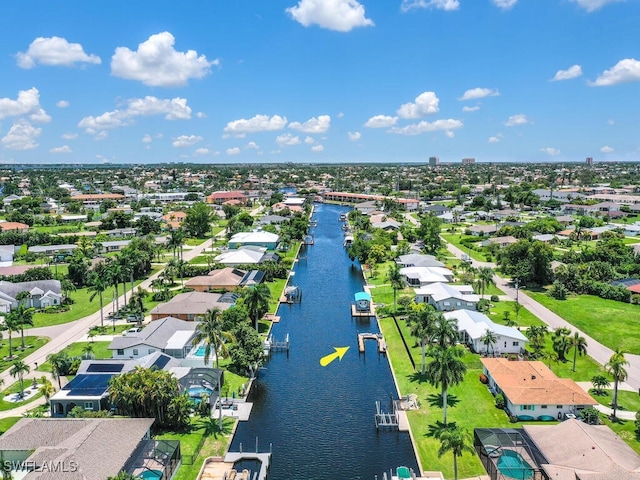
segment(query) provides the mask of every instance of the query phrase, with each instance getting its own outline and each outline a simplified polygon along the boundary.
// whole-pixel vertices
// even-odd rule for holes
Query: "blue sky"
[[[479,162],[580,161],[591,155],[598,161],[639,161],[640,153],[640,0],[356,0],[112,1],[106,2],[71,1],[51,2],[24,0],[0,4],[0,163],[303,162],[425,162],[433,154],[445,162],[458,162],[464,157],[475,157]]]

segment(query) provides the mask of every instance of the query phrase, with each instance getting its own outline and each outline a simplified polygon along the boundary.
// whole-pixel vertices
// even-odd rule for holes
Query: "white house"
[[[411,286],[424,286],[433,283],[449,283],[453,281],[454,275],[452,271],[443,267],[405,267],[400,269],[400,273],[404,278],[407,284]]]
[[[18,306],[18,302],[17,297],[20,292],[29,292],[29,297],[24,300],[26,306],[38,309],[52,306],[61,305],[63,298],[60,281],[56,280],[44,280],[40,281],[34,281],[14,283],[7,281],[0,281],[0,312],[7,313],[12,309]]]
[[[473,293],[473,287],[469,285],[451,285],[444,283],[433,283],[415,290],[415,303],[427,303],[433,306],[440,311],[449,311],[462,309],[475,310],[480,299],[480,296]]]
[[[215,257],[215,260],[219,263],[229,266],[256,264],[261,262],[267,249],[264,247],[245,247],[234,250],[229,250],[220,254]]]
[[[0,245],[0,262],[12,262],[14,257],[15,250],[15,246],[13,245]]]
[[[273,233],[264,231],[256,231],[254,232],[241,232],[233,235],[229,241],[229,248],[239,248],[243,246],[253,246],[264,247],[272,250],[277,247],[279,240],[279,236]]]
[[[464,309],[443,313],[444,317],[448,319],[454,318],[457,322],[460,335],[460,342],[469,345],[472,350],[479,353],[500,354],[519,354],[525,348],[528,338],[515,328],[497,324],[484,314],[480,312]],[[496,342],[491,345],[485,345],[482,340],[487,332],[492,332],[496,338]]]
[[[396,259],[396,263],[402,267],[445,267],[444,263],[440,262],[434,256],[423,254],[413,253],[411,254],[401,255]]]
[[[571,379],[559,378],[541,361],[510,361],[504,358],[480,358],[490,386],[496,393],[505,395],[506,410],[521,420],[551,420],[563,418],[564,414],[577,414],[580,410],[599,404]]]

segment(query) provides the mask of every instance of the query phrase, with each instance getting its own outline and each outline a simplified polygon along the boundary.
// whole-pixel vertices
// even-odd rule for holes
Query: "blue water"
[[[270,480],[368,479],[382,478],[382,473],[403,465],[417,469],[417,464],[408,433],[393,431],[377,431],[374,424],[375,402],[380,399],[385,410],[390,411],[389,400],[396,392],[387,358],[377,354],[376,343],[366,344],[366,353],[359,355],[357,345],[357,332],[379,332],[375,321],[357,322],[351,318],[350,308],[355,292],[362,291],[362,278],[359,266],[352,264],[342,246],[343,236],[339,215],[347,211],[343,206],[317,205],[314,217],[320,222],[312,231],[316,244],[300,251],[300,261],[296,264],[293,284],[302,288],[303,304],[281,306],[278,313],[282,319],[272,329],[275,340],[283,340],[288,332],[291,344],[289,355],[276,352],[260,372],[249,398],[254,404],[250,420],[239,424],[231,449],[239,452],[241,442],[244,451],[254,451],[257,437],[260,451],[266,451],[273,445]],[[336,360],[326,367],[319,365],[320,358],[334,352],[333,347],[351,347],[341,361]]]
[[[188,388],[188,392],[189,396],[194,397],[200,397],[204,394],[211,396],[212,390],[208,388],[199,386],[193,386],[195,387],[190,387]]]
[[[205,346],[199,346],[198,348],[193,355],[197,357],[204,357],[206,348]]]
[[[509,450],[503,450],[497,464],[499,471],[504,475],[511,478],[526,480],[533,477],[533,471],[531,465],[517,452]]]

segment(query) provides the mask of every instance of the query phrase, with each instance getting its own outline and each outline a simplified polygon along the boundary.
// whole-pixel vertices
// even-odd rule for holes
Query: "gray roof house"
[[[419,254],[414,253],[414,254],[401,255],[396,259],[396,263],[402,267],[445,267],[444,263],[437,261],[435,257],[431,255]]]
[[[156,320],[169,316],[184,320],[192,321],[204,316],[208,309],[217,308],[224,311],[233,305],[221,300],[222,295],[217,293],[195,292],[182,293],[175,296],[168,302],[158,305],[150,311],[151,319]]]
[[[451,285],[444,283],[433,283],[414,290],[415,292],[415,303],[427,303],[433,306],[440,311],[448,311],[464,309],[476,311],[480,296],[473,293],[473,287],[469,285]]]
[[[54,418],[22,418],[0,437],[0,454],[2,458],[13,460],[15,467],[13,473],[23,480],[103,480],[124,471],[135,474],[142,473],[142,468],[133,468],[147,460],[154,469],[163,472],[163,478],[171,478],[180,460],[179,441],[170,442],[172,447],[164,450],[168,455],[144,455],[144,451],[157,453],[158,442],[151,440],[150,429],[155,420],[151,418]]]
[[[60,281],[56,280],[41,280],[34,281],[14,283],[7,281],[0,281],[0,312],[7,313],[12,309],[18,306],[17,295],[21,292],[26,291],[30,293],[30,297],[25,300],[27,307],[38,308],[44,308],[61,304],[63,298],[62,294]]]
[[[197,324],[172,317],[167,317],[151,322],[139,332],[113,338],[108,348],[112,351],[113,359],[127,359],[147,355],[159,351],[177,359],[185,358],[193,346],[192,341]]]

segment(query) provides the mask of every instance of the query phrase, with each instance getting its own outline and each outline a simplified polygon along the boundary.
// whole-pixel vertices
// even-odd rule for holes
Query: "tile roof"
[[[505,395],[513,404],[520,405],[526,404],[533,405],[594,405],[598,403],[572,380],[558,377],[541,361],[510,361],[504,358],[481,358],[481,361],[486,368],[489,374]]]

